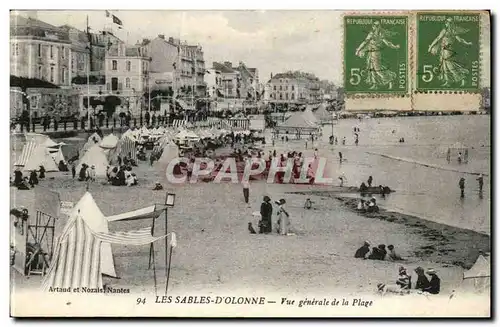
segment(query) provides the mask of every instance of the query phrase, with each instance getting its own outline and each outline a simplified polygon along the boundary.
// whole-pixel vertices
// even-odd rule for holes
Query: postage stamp
[[[359,15],[357,16],[344,16],[344,83],[346,93],[366,93],[370,94],[383,93],[407,93],[408,87],[408,16],[403,16]]]
[[[480,15],[475,13],[417,13],[417,90],[473,91],[479,89],[480,81]]]

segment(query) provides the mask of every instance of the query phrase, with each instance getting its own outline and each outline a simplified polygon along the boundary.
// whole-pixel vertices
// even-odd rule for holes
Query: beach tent
[[[85,152],[96,144],[99,144],[102,140],[102,139],[97,133],[93,133],[87,140],[87,141],[83,146],[79,153],[79,158],[81,158],[84,156]]]
[[[108,161],[107,156],[104,150],[97,143],[93,146],[85,152],[84,156],[80,158],[79,163],[77,167],[77,172],[79,172],[81,168],[83,163],[87,164],[90,167],[95,164],[96,177],[106,177],[106,170],[108,165]]]
[[[137,137],[135,132],[130,129],[127,130],[127,131],[122,134],[121,138],[128,138],[135,142],[136,140],[137,142]]]
[[[155,164],[155,165],[161,169],[166,169],[172,160],[173,160],[179,157],[179,149],[177,145],[173,142],[169,142],[163,149],[162,155],[159,159]]]
[[[48,149],[45,145],[41,144],[37,144],[32,140],[26,143],[23,147],[21,155],[17,161],[14,165],[18,167],[23,167],[23,171],[31,171],[33,170],[38,171],[41,165],[43,166],[47,172],[58,171],[58,168],[54,160],[50,154]]]
[[[300,112],[296,112],[283,122],[278,124],[274,129],[276,134],[284,133],[294,134],[299,132],[303,135],[307,135],[311,133],[316,134],[318,131],[318,125],[305,117],[307,116]]]
[[[318,118],[315,116],[310,107],[307,107],[303,113],[302,114],[306,120],[314,124],[318,123]]]
[[[192,131],[186,130],[181,130],[174,138],[177,140],[182,142],[187,141],[199,141],[200,139],[200,137]]]
[[[134,160],[136,163],[138,162],[135,142],[130,139],[130,138],[126,136],[122,136],[120,140],[119,140],[115,149],[111,150],[109,156],[108,155],[109,161],[113,164],[117,164],[118,160],[119,155],[122,159],[130,154],[130,158]]]
[[[323,123],[327,123],[331,122],[333,118],[332,113],[328,112],[325,105],[323,104],[321,104],[318,108],[314,113],[314,114],[319,121]]]
[[[463,272],[463,286],[465,290],[472,290],[478,293],[483,293],[489,291],[491,286],[491,265],[490,256],[486,257],[480,254],[478,258],[472,267],[467,271]]]
[[[110,135],[105,136],[99,144],[101,148],[108,149],[113,149],[116,147],[119,140],[119,138],[113,134],[108,134]]]
[[[91,194],[87,192],[71,211],[67,222],[57,240],[53,258],[48,271],[42,282],[42,290],[49,291],[51,287],[75,288],[80,287],[103,288],[102,275],[104,274],[113,277],[117,277],[114,264],[114,260],[110,244],[133,245],[145,245],[150,244],[167,236],[163,235],[156,237],[152,236],[150,227],[134,231],[109,233],[108,221],[97,206]],[[154,210],[148,209],[150,216],[158,213]],[[146,212],[142,209],[140,218],[147,216]],[[125,217],[137,217],[136,213]],[[124,220],[123,216],[114,220]]]

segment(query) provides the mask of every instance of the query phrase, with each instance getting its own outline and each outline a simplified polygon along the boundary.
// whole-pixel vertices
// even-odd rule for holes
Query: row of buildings
[[[10,21],[10,65],[11,75],[23,78],[43,80],[56,86],[56,89],[33,88],[25,91],[30,99],[30,111],[36,116],[55,110],[53,102],[54,93],[59,97],[67,97],[66,103],[70,103],[75,112],[86,113],[89,101],[94,110],[114,106],[113,111],[131,111],[133,115],[150,108],[151,102],[148,98],[151,93],[161,94],[166,93],[181,99],[183,104],[192,108],[201,99],[213,103],[231,100],[262,101],[274,104],[294,104],[321,101],[321,91],[318,83],[313,80],[288,73],[272,75],[269,80],[261,81],[257,68],[247,67],[242,61],[235,65],[230,62],[213,62],[211,66],[205,63],[203,48],[172,37],[158,36],[152,40],[144,39],[134,45],[128,45],[109,31],[94,33],[79,30],[69,25],[53,26],[37,19],[36,12],[27,12],[27,15],[11,14]],[[11,98],[11,115],[17,116],[24,106],[17,95]]]

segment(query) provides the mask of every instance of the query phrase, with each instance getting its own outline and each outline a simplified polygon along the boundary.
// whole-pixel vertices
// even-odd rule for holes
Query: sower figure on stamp
[[[453,83],[460,83],[463,87],[465,84],[465,79],[469,73],[468,69],[467,69],[457,61],[457,51],[453,45],[457,42],[470,46],[473,43],[463,39],[458,35],[467,32],[467,30],[459,27],[454,24],[452,19],[448,18],[445,23],[444,27],[438,35],[429,46],[428,51],[431,54],[439,56],[439,72],[438,79],[443,81],[442,86],[448,86],[450,82]]]
[[[381,27],[379,21],[375,21],[372,25],[372,29],[368,34],[365,39],[358,47],[355,54],[359,57],[363,58],[366,54],[366,65],[364,73],[367,75],[366,82],[370,87],[371,90],[376,89],[380,86],[388,85],[388,89],[392,89],[392,84],[398,75],[395,72],[391,71],[382,64],[383,60],[381,52],[381,49],[384,45],[393,49],[398,49],[401,47],[390,42],[387,38],[393,35],[393,33]]]

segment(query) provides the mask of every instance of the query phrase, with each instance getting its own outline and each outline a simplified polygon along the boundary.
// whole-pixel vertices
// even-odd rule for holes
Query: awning
[[[147,227],[138,230],[125,232],[103,233],[94,233],[95,237],[101,241],[106,242],[113,244],[130,245],[147,245],[162,239],[168,236],[169,234],[158,236],[151,236],[151,227]]]
[[[128,212],[116,215],[106,217],[106,220],[110,222],[113,221],[118,221],[137,220],[153,218],[158,218],[163,211],[164,208],[158,208],[154,205],[149,207],[148,207]]]

